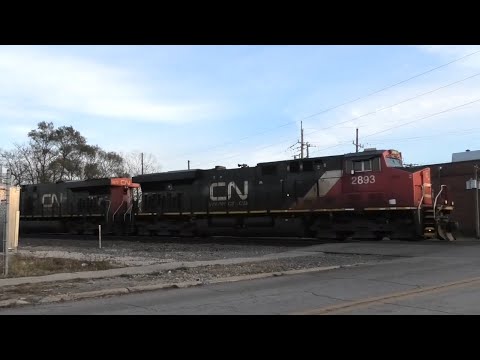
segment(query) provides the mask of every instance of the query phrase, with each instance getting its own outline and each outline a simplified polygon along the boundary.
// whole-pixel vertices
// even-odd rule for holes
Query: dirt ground
[[[348,255],[312,253],[312,255],[299,257],[265,261],[260,263],[247,263],[231,265],[214,265],[191,268],[182,268],[145,275],[124,275],[117,277],[86,280],[60,281],[48,283],[30,284],[11,286],[5,286],[1,288],[0,301],[14,298],[19,299],[31,304],[39,303],[44,297],[57,295],[100,290],[115,288],[125,288],[142,285],[165,284],[173,284],[186,281],[198,281],[205,284],[215,279],[227,277],[245,275],[303,269],[336,265],[349,265],[367,263],[374,263],[391,260],[391,257],[368,255]]]
[[[51,257],[30,256],[17,253],[18,254],[10,254],[8,261],[9,267],[8,277],[17,277],[40,276],[63,272],[97,271],[121,267],[123,265],[113,262],[104,260],[96,261],[85,261],[74,259]],[[3,269],[4,265],[4,257],[1,255],[0,264],[0,268]]]

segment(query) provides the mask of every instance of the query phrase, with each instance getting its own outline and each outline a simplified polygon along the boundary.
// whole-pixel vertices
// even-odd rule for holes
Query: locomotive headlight
[[[445,205],[449,204],[448,203],[447,199],[446,201],[445,199]]]
[[[451,205],[454,206],[454,201],[453,202],[452,200]]]

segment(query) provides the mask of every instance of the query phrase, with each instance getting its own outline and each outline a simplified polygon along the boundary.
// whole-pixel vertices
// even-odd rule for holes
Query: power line
[[[323,110],[314,114],[305,117],[298,120],[291,121],[275,127],[266,130],[262,132],[258,132],[254,134],[238,139],[201,150],[185,153],[178,156],[182,157],[189,155],[207,151],[218,148],[224,146],[234,144],[256,136],[264,134],[298,122],[299,121],[305,120],[338,108],[342,106],[350,104],[366,98],[397,86],[405,83],[409,81],[437,70],[474,55],[480,52],[480,50],[476,51],[446,63],[426,71],[396,83],[375,91],[359,98],[345,102]],[[460,81],[467,80],[464,79]],[[454,85],[452,84],[446,86]],[[436,89],[435,91],[440,89]],[[370,114],[366,114],[365,116]]]
[[[419,119],[414,120],[395,126],[382,130],[378,132],[367,135],[363,138],[368,137],[389,131],[393,129],[401,127],[432,117],[448,112],[452,111],[457,109],[477,102],[480,101],[480,98],[473,101],[451,108],[423,117]]]
[[[326,109],[314,114],[308,116],[301,119],[304,120],[324,113],[335,109],[342,106],[356,102],[360,100],[379,93],[386,90],[407,82],[414,79],[434,71],[447,66],[453,63],[457,62],[466,58],[474,55],[480,52],[480,50],[474,52],[457,59],[424,72],[411,77],[407,79],[386,87],[366,95],[353,100],[349,101],[343,103]]]
[[[371,141],[375,141],[376,143],[381,142],[405,141],[421,139],[428,138],[437,137],[445,135],[457,134],[462,135],[470,135],[473,133],[480,131],[480,128],[470,128],[472,129],[467,129],[460,131],[453,131],[428,135],[411,137],[404,138],[384,139],[381,138],[377,140],[378,139],[371,139]]]
[[[390,127],[386,129],[373,133],[367,135],[362,138],[364,138],[372,136],[389,131],[393,129],[401,127],[429,118],[448,112],[455,110],[460,108],[480,101],[480,98],[477,99],[470,102],[459,105],[442,111],[419,118],[399,125]],[[321,151],[329,149],[343,145],[342,143],[338,143],[338,144],[323,148],[317,151]]]
[[[443,89],[457,84],[464,81],[471,79],[475,77],[480,76],[480,72],[462,79],[437,88],[415,96],[401,101],[397,103],[390,105],[374,111],[360,115],[351,119],[336,123],[330,126],[315,130],[306,134],[309,135],[321,131],[330,129],[339,125],[347,123],[361,118],[370,115],[375,114],[380,112],[394,107],[404,103],[418,98],[435,92]]]

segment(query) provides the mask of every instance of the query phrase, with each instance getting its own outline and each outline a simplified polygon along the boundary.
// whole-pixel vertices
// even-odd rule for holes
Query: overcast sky
[[[452,152],[480,149],[480,74],[480,52],[373,95],[368,95],[479,50],[480,46],[98,46],[0,46],[0,120],[2,125],[1,148],[8,149],[27,140],[27,133],[41,121],[52,121],[56,126],[71,125],[83,134],[91,144],[97,144],[106,149],[123,152],[140,151],[155,154],[164,171],[186,168],[189,159],[193,168],[210,168],[217,164],[235,168],[240,163],[251,165],[261,162],[292,158],[295,152],[288,148],[299,139],[301,118],[304,124],[305,140],[315,146],[310,148],[311,157],[354,152],[355,127],[360,128],[360,142],[367,147],[397,149],[403,153],[405,162],[420,164],[451,161]],[[457,107],[452,111],[430,116]]]

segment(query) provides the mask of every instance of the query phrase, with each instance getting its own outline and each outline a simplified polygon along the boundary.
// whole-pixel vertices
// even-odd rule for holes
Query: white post
[[[102,248],[101,243],[101,225],[99,225],[99,246],[100,250]]]
[[[14,241],[14,245],[15,253],[17,252],[18,246],[19,227],[19,223],[20,211],[17,210],[15,214],[15,230]]]
[[[6,232],[7,230],[6,222],[7,220],[7,213],[8,209],[5,203],[5,213],[4,218],[0,220],[0,223],[2,223],[2,232],[3,253],[4,265],[3,274],[6,278],[8,272],[7,267],[7,236]],[[3,172],[3,166],[0,165],[0,188],[3,183],[4,183]],[[0,200],[0,205],[1,203],[1,198]]]
[[[7,232],[8,228],[8,221],[10,221],[8,214],[9,210],[9,201],[10,189],[11,177],[11,173],[9,169],[7,169],[5,186],[6,188],[6,203],[4,223],[4,277],[8,276],[8,256],[9,248],[8,250],[9,241]]]

